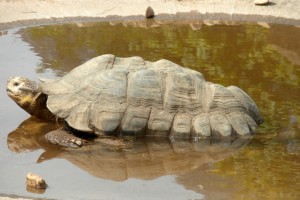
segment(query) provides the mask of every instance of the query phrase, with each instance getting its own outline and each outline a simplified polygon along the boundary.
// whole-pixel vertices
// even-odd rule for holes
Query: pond
[[[0,119],[1,123],[0,142],[0,196],[19,196],[37,198],[62,199],[281,199],[298,199],[300,195],[300,48],[300,28],[295,26],[272,24],[205,21],[184,21],[174,22],[149,20],[145,21],[101,22],[83,22],[20,28],[0,32]],[[208,81],[221,84],[225,86],[235,85],[246,91],[256,102],[265,120],[264,124],[260,127],[252,140],[218,141],[179,141],[173,144],[166,140],[154,138],[137,140],[130,148],[121,150],[108,148],[104,146],[94,145],[73,150],[61,148],[46,142],[42,139],[45,133],[58,127],[58,124],[50,124],[31,117],[6,96],[6,80],[11,76],[25,76],[34,80],[40,77],[52,78],[62,76],[75,67],[96,56],[110,53],[119,57],[140,56],[149,61],[155,61],[163,58],[201,72]],[[26,188],[25,177],[28,172],[34,172],[44,177],[49,186],[44,192]]]

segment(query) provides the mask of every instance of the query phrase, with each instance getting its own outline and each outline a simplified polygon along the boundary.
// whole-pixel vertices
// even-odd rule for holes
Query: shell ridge
[[[68,73],[54,82],[46,83],[48,82],[42,83],[40,84],[42,91],[46,94],[60,94],[73,93],[74,87],[78,85],[76,83],[74,86],[74,79],[76,80],[79,85],[81,82],[81,80],[85,80],[88,76],[92,76],[96,74],[95,71],[97,72],[101,70],[105,69],[112,59],[115,59],[115,56],[111,54],[106,54],[96,57],[95,57],[83,63],[77,67],[73,69]],[[106,63],[106,66],[102,66],[103,62]]]
[[[126,106],[123,105],[119,103],[113,103],[113,104],[109,101],[107,100],[103,100],[105,101],[98,101],[94,103],[93,108],[94,109],[90,110],[89,117],[90,124],[102,133],[111,133],[115,132],[118,128],[120,124],[120,121],[123,115],[124,110],[126,110]]]
[[[232,112],[228,114],[228,119],[231,125],[233,130],[234,130],[236,134],[241,135],[249,135],[250,133],[250,129],[249,125],[247,121],[243,115],[243,113],[239,112]]]
[[[220,85],[216,85],[216,91],[212,100],[212,102],[210,106],[210,110],[213,111],[220,110],[221,112],[228,113],[236,111],[241,112],[246,112],[246,110],[242,103],[232,94],[232,92],[225,87]]]
[[[253,118],[258,125],[262,123],[263,123],[263,119],[260,113],[256,104],[250,96],[245,92],[241,89],[235,86],[227,86],[228,90],[235,96],[237,100],[241,102],[244,107],[249,115]]]
[[[171,123],[170,127],[169,136],[170,138],[174,138],[176,133],[173,131],[173,128],[176,115],[180,112],[178,111],[174,113]]]
[[[71,127],[77,130],[88,132],[92,132],[93,131],[90,127],[89,114],[91,104],[81,104],[77,107],[76,111],[74,108],[70,114],[65,120]],[[84,109],[82,113],[81,111],[82,107]],[[78,118],[83,118],[79,120],[78,119]]]
[[[113,55],[113,59],[110,64],[109,62],[108,62],[105,68],[105,70],[111,69],[115,66],[114,65],[116,58],[117,57]],[[110,66],[111,66],[111,67],[110,68]]]
[[[194,135],[194,137],[210,137],[212,135],[212,131],[211,126],[209,115],[206,111],[195,116],[194,117],[192,120],[193,131],[192,136]]]
[[[192,134],[191,132],[192,124],[192,120],[194,116],[192,114],[184,112],[178,112],[175,116],[173,125],[172,129],[173,135],[174,137],[185,138],[190,138]]]
[[[79,99],[74,99],[74,97],[71,101],[70,98],[66,98],[67,95],[69,95],[70,94],[63,95],[58,95],[54,94],[52,95],[48,95],[48,99],[46,103],[47,108],[51,111],[50,112],[56,115],[61,118],[65,118],[68,117],[73,110],[80,102],[75,103],[77,102],[75,101]],[[70,108],[66,107],[66,106],[62,107],[60,105],[62,100],[68,102],[68,106],[72,106]]]
[[[153,106],[162,109],[163,102],[161,97],[162,95],[161,89],[160,82],[154,70],[150,69],[141,69],[141,70],[131,73],[130,77],[128,81],[128,100],[129,105],[138,106]]]

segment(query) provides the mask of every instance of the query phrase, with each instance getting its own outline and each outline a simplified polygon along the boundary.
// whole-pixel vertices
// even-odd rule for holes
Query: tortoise
[[[172,138],[226,138],[251,136],[263,121],[257,106],[250,96],[241,89],[235,86],[226,87],[206,81],[201,73],[181,66],[164,59],[154,62],[146,61],[140,57],[120,58],[109,54],[93,58],[74,69],[62,77],[54,80],[41,79],[40,84],[23,77],[12,77],[7,80],[7,94],[22,108],[30,114],[42,119],[52,121],[65,121],[65,127],[45,134],[46,139],[53,143],[68,146],[78,147],[85,143],[86,140],[71,133],[79,132],[83,135],[91,135],[99,137],[108,135],[120,137],[126,135],[140,136],[144,135],[165,136]]]

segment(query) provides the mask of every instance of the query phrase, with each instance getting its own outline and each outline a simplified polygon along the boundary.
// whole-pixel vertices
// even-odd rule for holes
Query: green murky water
[[[31,197],[62,199],[298,199],[300,195],[300,36],[300,28],[293,26],[260,24],[214,23],[190,21],[176,23],[167,23],[158,21],[148,22],[98,23],[80,23],[44,26],[5,31],[0,33],[0,118],[1,122],[0,143],[0,195],[15,195]],[[200,71],[208,81],[219,83],[226,86],[231,85],[239,86],[253,97],[266,121],[251,141],[212,142],[202,141],[198,142],[180,141],[174,144],[160,140],[141,140],[125,151],[96,146],[74,150],[61,149],[42,140],[44,133],[57,127],[30,117],[7,97],[5,91],[6,80],[9,76],[20,75],[35,79],[39,76],[51,78],[61,76],[90,58],[107,53],[115,54],[120,57],[139,56],[151,61],[165,58],[184,66]],[[30,171],[41,174],[49,184],[47,191],[33,191],[25,187],[25,176]]]

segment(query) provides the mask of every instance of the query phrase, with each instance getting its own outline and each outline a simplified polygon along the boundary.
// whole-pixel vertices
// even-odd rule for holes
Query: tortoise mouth
[[[6,91],[9,96],[12,95],[14,95],[15,97],[15,95],[12,90],[11,90],[8,88],[7,87]]]
[[[8,88],[6,90],[7,94],[10,98],[15,99],[15,98],[20,96],[21,95],[17,94],[12,90]]]

